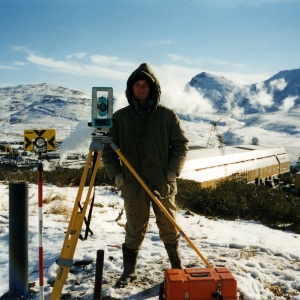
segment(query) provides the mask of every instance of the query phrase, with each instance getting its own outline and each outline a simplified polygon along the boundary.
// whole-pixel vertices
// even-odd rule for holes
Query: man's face
[[[133,93],[135,98],[140,102],[144,102],[148,99],[150,92],[150,88],[148,82],[145,80],[139,80],[135,82],[133,86]]]

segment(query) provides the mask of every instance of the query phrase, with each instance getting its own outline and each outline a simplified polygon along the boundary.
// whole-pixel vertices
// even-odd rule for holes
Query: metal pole
[[[97,253],[96,265],[95,278],[94,298],[94,300],[101,300],[102,298],[102,283],[103,273],[104,255],[104,250],[98,250]]]
[[[41,153],[39,153],[38,164],[38,211],[39,233],[39,291],[40,291],[39,295],[39,299],[42,300],[44,299],[44,268],[43,247],[43,166],[41,157]]]
[[[28,294],[28,182],[9,182],[9,295],[12,297],[19,297],[21,296],[26,297]]]

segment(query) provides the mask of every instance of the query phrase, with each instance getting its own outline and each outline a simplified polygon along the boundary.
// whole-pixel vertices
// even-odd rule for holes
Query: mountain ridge
[[[91,108],[91,101],[89,95],[73,89],[41,83],[42,84],[33,84],[13,86],[0,88],[0,97],[2,105],[1,107],[0,122],[1,127],[0,134],[0,139],[3,141],[6,137],[10,137],[7,141],[14,140],[22,141],[23,137],[23,130],[27,129],[31,129],[39,127],[46,128],[57,128],[63,139],[75,128],[78,122],[84,119],[89,119]]]
[[[187,89],[194,88],[206,98],[209,100],[213,108],[219,113],[226,113],[237,108],[242,109],[244,114],[251,114],[258,113],[279,111],[283,109],[288,110],[300,107],[300,69],[281,71],[268,79],[264,81],[248,85],[238,85],[223,77],[210,74],[206,72],[203,72],[193,77],[191,81],[187,83]]]
[[[206,146],[211,124],[219,120],[218,125],[226,145],[246,144],[252,141],[254,127],[257,137],[270,145],[276,145],[276,137],[284,135],[287,142],[287,147],[291,147],[291,139],[300,137],[300,126],[299,122],[300,110],[300,69],[286,71],[282,71],[264,81],[250,85],[237,85],[226,78],[203,72],[193,77],[186,87],[186,95],[189,107],[197,107],[197,109],[181,110],[178,114],[189,137],[190,145]],[[0,88],[1,109],[0,120],[0,142],[21,142],[23,138],[23,130],[28,129],[47,129],[54,128],[57,132],[57,140],[62,141],[74,131],[79,122],[86,122],[83,127],[86,127],[91,118],[91,96],[79,91],[43,83]],[[211,112],[201,111],[201,101],[204,97],[212,106]],[[193,88],[201,97],[193,98],[195,93],[189,93]]]

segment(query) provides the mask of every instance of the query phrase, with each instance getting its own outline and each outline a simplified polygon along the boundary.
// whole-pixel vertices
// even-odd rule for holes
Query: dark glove
[[[122,173],[119,173],[119,174],[115,176],[115,183],[118,188],[121,188],[122,187],[124,183],[124,179]]]
[[[173,171],[168,171],[167,174],[167,179],[169,182],[174,181],[175,181],[177,176],[176,173],[172,172]]]

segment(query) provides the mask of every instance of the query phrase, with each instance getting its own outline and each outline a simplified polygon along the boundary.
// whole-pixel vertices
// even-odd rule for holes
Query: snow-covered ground
[[[238,281],[239,299],[257,300],[268,299],[300,299],[300,235],[290,232],[285,232],[271,229],[255,222],[239,220],[229,221],[206,218],[202,216],[188,214],[184,211],[179,211],[177,222],[184,232],[193,242],[202,254],[213,267],[223,266],[228,267]],[[75,262],[90,261],[90,265],[74,266],[64,286],[62,295],[70,294],[70,299],[93,299],[94,290],[96,258],[97,250],[104,250],[103,299],[158,299],[159,285],[163,280],[164,269],[170,267],[163,244],[160,240],[155,222],[155,218],[151,218],[147,235],[139,253],[138,266],[139,280],[126,288],[118,289],[113,286],[122,271],[122,256],[121,245],[124,239],[125,213],[120,220],[116,221],[123,208],[123,202],[118,193],[109,187],[96,187],[96,195],[91,228],[94,234],[84,241],[78,241],[74,257]],[[43,204],[44,219],[43,238],[44,257],[45,299],[49,299],[52,289],[51,285],[56,277],[57,267],[56,261],[59,257],[63,243],[69,219],[66,214],[71,211],[78,191],[76,187],[59,188],[55,186],[43,185],[43,197],[48,203]],[[38,293],[31,299],[39,299],[38,238],[38,194],[37,185],[29,184],[29,283],[36,283],[33,289]],[[8,242],[9,238],[8,225],[9,187],[6,182],[0,182],[1,193],[0,204],[0,259],[1,263],[0,274],[2,279],[0,285],[0,296],[9,291],[9,251]],[[204,267],[206,266],[182,237],[181,248],[184,267]],[[293,296],[287,297],[275,296],[274,291],[280,291]]]
[[[287,299],[300,300],[300,235],[292,232],[285,232],[271,229],[255,222],[239,220],[231,221],[209,219],[202,216],[188,214],[184,211],[179,211],[178,220],[179,225],[213,267],[223,266],[228,267],[237,280],[238,285],[239,299],[248,300]],[[163,270],[170,267],[163,244],[160,240],[155,222],[155,218],[151,218],[148,232],[139,254],[138,266],[139,280],[124,289],[116,289],[113,285],[122,272],[122,256],[121,245],[124,240],[125,215],[115,222],[123,208],[123,201],[119,194],[110,187],[96,187],[96,197],[91,226],[94,234],[85,241],[78,241],[74,257],[75,262],[90,261],[88,265],[77,265],[72,268],[63,290],[64,299],[93,299],[95,278],[96,252],[101,249],[105,251],[103,281],[103,299],[125,299],[129,300],[158,299],[159,286],[163,279]],[[277,146],[284,146],[293,164],[300,157],[299,109],[294,113],[252,115],[238,121],[230,117],[213,115],[206,117],[210,120],[216,121],[222,118],[218,128],[221,133],[225,133],[225,138],[235,144],[250,144],[253,137],[257,137],[260,145],[268,147]],[[49,299],[52,289],[52,284],[56,277],[57,267],[56,261],[59,258],[78,188],[74,187],[62,188],[54,186],[44,185],[43,189],[44,199],[50,200],[43,207],[44,224],[43,233],[45,293],[45,299]],[[0,182],[0,277],[0,297],[9,291],[9,252],[8,243],[9,237],[8,186],[7,182]],[[39,299],[38,240],[38,196],[37,185],[29,184],[29,282],[36,284],[32,289],[37,293],[32,299]],[[72,133],[68,128],[68,137],[62,147],[61,158],[68,150],[88,152],[90,140],[90,129],[86,127],[87,121],[82,121]],[[202,121],[195,122],[182,120],[182,124],[190,141],[191,146],[206,146],[210,135],[211,123]],[[181,248],[184,267],[206,267],[193,250],[182,237]],[[24,126],[22,122],[15,128],[12,124],[7,125],[7,132],[1,133],[6,137],[14,137],[14,132],[20,137]],[[213,135],[214,146],[218,146],[217,138]]]

